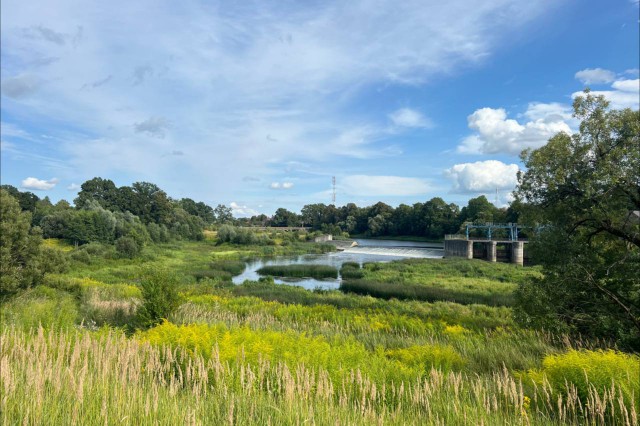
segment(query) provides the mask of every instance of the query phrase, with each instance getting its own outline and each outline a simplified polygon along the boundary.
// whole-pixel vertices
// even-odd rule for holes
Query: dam
[[[507,262],[522,266],[526,263],[529,263],[529,259],[525,255],[525,245],[528,241],[519,237],[518,232],[521,227],[514,223],[504,224],[498,224],[488,223],[480,224],[466,223],[466,230],[465,234],[445,235],[444,252],[444,257],[461,257],[469,259],[485,259],[491,262]],[[471,236],[472,231],[478,229],[486,231],[486,235],[481,237],[475,237]],[[495,231],[503,231],[502,234]]]
[[[426,243],[409,241],[387,240],[361,239],[355,239],[349,246],[342,248],[343,253],[379,256],[384,256],[400,258],[440,258],[444,256],[444,251],[442,243]]]

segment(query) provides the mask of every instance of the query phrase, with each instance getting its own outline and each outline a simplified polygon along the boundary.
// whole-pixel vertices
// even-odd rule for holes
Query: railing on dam
[[[519,231],[527,227],[514,223],[494,223],[490,222],[484,223],[479,223],[465,222],[465,234],[451,234],[445,235],[445,240],[482,240],[523,241],[519,237]],[[470,231],[475,230],[485,230],[485,237],[476,237],[470,236]],[[497,231],[506,231],[507,236],[505,237],[495,235]],[[502,232],[503,235],[506,232]]]

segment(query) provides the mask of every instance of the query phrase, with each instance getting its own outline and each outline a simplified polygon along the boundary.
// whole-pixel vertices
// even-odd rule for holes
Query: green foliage
[[[594,389],[601,397],[604,392],[610,391],[613,383],[618,388],[625,404],[630,404],[635,400],[638,404],[638,395],[640,395],[640,357],[636,355],[625,354],[614,350],[599,351],[581,350],[571,350],[565,353],[549,355],[544,358],[541,369],[531,370],[522,377],[526,380],[531,380],[541,387],[546,379],[556,391],[570,392],[575,387],[578,396],[583,404],[588,404],[590,391]]]
[[[270,239],[265,235],[260,235],[248,228],[236,227],[229,225],[222,225],[218,230],[218,241],[221,243],[229,243],[241,245],[267,244]]]
[[[0,310],[3,324],[13,324],[26,330],[35,329],[39,327],[57,329],[70,328],[74,326],[78,318],[78,310],[76,301],[73,296],[66,292],[42,286],[38,286],[19,294],[8,303],[1,305]]]
[[[31,213],[22,212],[18,203],[10,194],[3,189],[0,192],[0,294],[5,294],[13,292],[20,288],[28,288],[40,282],[46,270],[41,262],[41,252],[40,248],[42,239],[40,229],[31,227]]]
[[[534,267],[525,269],[505,264],[490,264],[486,262],[451,259],[434,260],[430,259],[408,259],[386,263],[365,264],[363,269],[357,269],[349,265],[343,266],[343,281],[339,289],[349,292],[387,299],[395,298],[408,300],[437,301],[441,300],[465,304],[481,303],[490,306],[509,306],[513,304],[513,291],[516,287],[516,283],[524,282],[527,278],[539,275]]]
[[[141,278],[140,284],[142,299],[142,303],[137,312],[137,323],[139,327],[146,328],[152,327],[158,324],[171,315],[179,305],[181,301],[177,288],[179,282],[177,276],[167,271],[160,270],[154,271],[149,270]]]
[[[336,268],[326,265],[300,264],[292,264],[288,265],[267,265],[257,270],[257,273],[261,275],[267,275],[279,277],[304,278],[315,278],[319,279],[326,278],[337,278],[338,272]]]
[[[558,134],[540,149],[524,152],[522,158],[527,171],[519,175],[518,199],[529,204],[523,213],[531,223],[536,221],[545,225],[544,229],[532,238],[530,253],[544,268],[544,278],[524,285],[518,292],[517,317],[522,324],[566,330],[576,334],[614,340],[623,347],[640,350],[640,263],[640,222],[633,212],[640,210],[640,194],[638,190],[640,179],[640,112],[628,109],[620,111],[609,110],[607,101],[601,96],[593,96],[587,91],[585,96],[575,98],[573,115],[581,120],[580,131],[574,135]]]
[[[124,236],[117,239],[115,245],[116,251],[120,256],[128,258],[134,258],[139,255],[141,249],[136,240],[130,237]]]
[[[344,262],[340,270],[340,275],[343,280],[348,279],[360,279],[364,277],[364,273],[361,269],[359,264],[355,262]]]
[[[490,306],[510,306],[513,302],[513,298],[511,294],[490,293],[488,294],[474,293],[466,291],[457,291],[449,288],[426,286],[417,284],[403,283],[402,284],[394,283],[372,281],[360,279],[351,279],[343,281],[340,285],[340,290],[353,293],[386,299],[402,299],[426,301],[430,302],[439,301],[447,301],[464,304],[480,303]]]

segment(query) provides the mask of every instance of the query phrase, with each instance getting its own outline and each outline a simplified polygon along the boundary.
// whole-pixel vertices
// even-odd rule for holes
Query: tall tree
[[[39,260],[41,237],[39,228],[31,228],[31,212],[22,212],[18,201],[5,190],[0,188],[0,294],[9,293],[19,288],[27,288],[39,281],[44,273],[41,267]]]
[[[516,193],[518,200],[529,203],[528,221],[536,221],[546,226],[531,243],[531,251],[544,267],[544,278],[521,288],[518,294],[518,317],[522,322],[549,327],[561,327],[584,334],[613,339],[625,346],[640,350],[640,191],[640,112],[629,110],[609,110],[607,101],[601,96],[593,96],[587,91],[585,96],[576,97],[574,104],[574,116],[581,120],[579,132],[573,135],[559,134],[538,150],[524,152],[522,156],[527,171],[519,175],[519,183]]]
[[[93,199],[100,204],[103,208],[110,210],[118,209],[118,198],[119,200],[118,190],[114,182],[108,179],[103,179],[98,176],[83,183],[77,197],[74,201],[75,206],[78,208],[82,208]]]

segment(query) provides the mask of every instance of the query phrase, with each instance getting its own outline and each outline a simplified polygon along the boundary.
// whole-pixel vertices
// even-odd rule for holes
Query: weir
[[[411,248],[407,247],[397,248],[383,247],[361,246],[355,246],[344,250],[345,253],[388,256],[392,256],[408,258],[438,258],[443,257],[443,250],[435,248]]]

